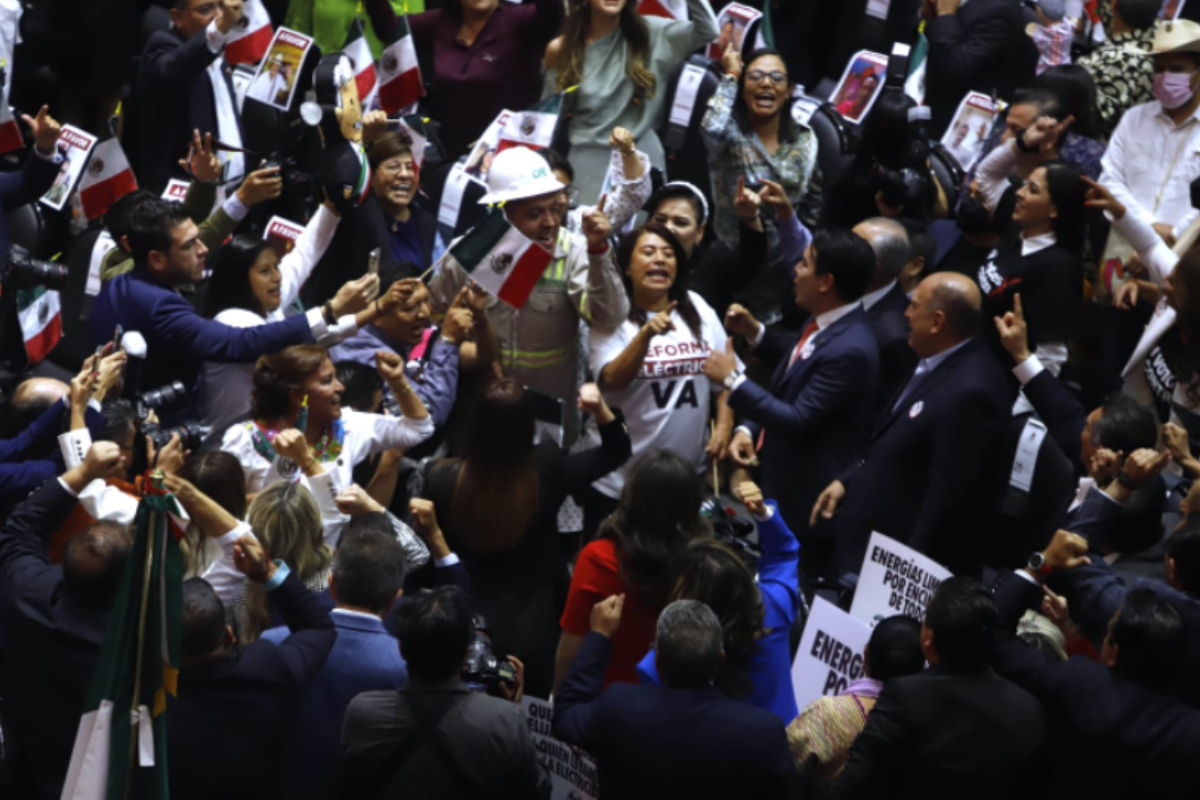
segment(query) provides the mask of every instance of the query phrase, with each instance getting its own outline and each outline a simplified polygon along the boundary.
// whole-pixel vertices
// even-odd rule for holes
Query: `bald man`
[[[823,525],[834,526],[838,542],[837,565],[841,572],[858,572],[871,531],[880,532],[920,550],[958,574],[977,575],[981,566],[981,543],[972,536],[975,521],[995,505],[998,488],[992,485],[997,472],[991,466],[1011,419],[1012,385],[979,336],[982,322],[981,297],[977,286],[967,277],[952,273],[937,273],[920,282],[908,306],[909,344],[919,360],[915,373],[884,412],[865,457],[825,489],[814,506],[811,520],[818,532]]]
[[[908,344],[908,327],[905,315],[909,300],[898,279],[910,260],[911,250],[905,226],[895,220],[882,217],[866,219],[853,228],[853,232],[868,241],[875,256],[876,264],[872,280],[862,299],[862,304],[879,349],[880,359],[880,377],[876,392],[875,407],[878,414],[882,415],[911,376],[916,366],[917,358]]]
[[[23,382],[14,390],[7,414],[8,429],[13,438],[0,441],[0,514],[4,513],[44,482],[56,476],[63,468],[55,439],[61,431],[67,408],[66,398],[69,388],[64,382],[47,378],[32,378]]]

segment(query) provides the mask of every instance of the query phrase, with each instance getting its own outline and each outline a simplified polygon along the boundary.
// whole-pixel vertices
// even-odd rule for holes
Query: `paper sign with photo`
[[[472,149],[467,158],[464,167],[465,171],[468,176],[486,183],[491,164],[498,150],[501,134],[509,120],[513,117],[515,112],[504,109],[488,127]]]
[[[297,240],[303,232],[304,226],[278,216],[273,216],[264,231],[263,238],[276,254],[277,258],[281,259],[293,249]]]
[[[50,188],[41,198],[42,203],[55,210],[62,210],[68,202],[74,189],[77,184],[92,150],[98,141],[96,137],[71,125],[63,125],[58,141],[58,148],[64,157],[59,172]]]
[[[814,599],[792,667],[792,683],[798,707],[802,709],[811,702],[823,696],[834,696],[845,690],[848,685],[863,675],[865,649],[871,634],[872,628],[818,596]]]
[[[312,38],[287,28],[280,28],[275,34],[268,52],[260,64],[252,82],[246,92],[246,97],[286,111],[290,108],[303,61],[313,42]]]
[[[864,120],[884,86],[887,72],[888,56],[870,51],[859,51],[850,60],[830,99],[838,112],[848,123],[859,124]]]
[[[551,784],[550,800],[595,800],[598,796],[597,768],[594,759],[585,751],[565,743],[555,737],[552,732],[553,706],[547,701],[525,695],[521,701],[529,732],[538,761],[549,773]]]
[[[982,147],[994,125],[999,110],[997,105],[989,95],[970,91],[961,102],[950,124],[942,137],[941,142],[963,169],[969,171],[981,154]]]
[[[754,8],[736,3],[731,3],[723,8],[717,18],[719,34],[717,40],[709,46],[708,53],[709,57],[719,61],[724,53],[727,46],[732,45],[735,51],[742,54],[746,35],[752,23],[756,21],[762,17],[762,13]]]
[[[873,532],[870,538],[850,612],[857,620],[873,626],[876,620],[901,613],[922,621],[927,606],[934,592],[940,583],[953,575],[950,571],[926,556],[878,532]]]

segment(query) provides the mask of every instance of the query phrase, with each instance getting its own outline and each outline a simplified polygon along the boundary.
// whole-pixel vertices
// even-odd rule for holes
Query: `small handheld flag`
[[[508,221],[502,207],[492,207],[482,221],[450,248],[449,253],[471,277],[474,282],[499,299],[518,309],[523,307],[532,291],[553,259],[553,254],[538,243],[527,238]]]

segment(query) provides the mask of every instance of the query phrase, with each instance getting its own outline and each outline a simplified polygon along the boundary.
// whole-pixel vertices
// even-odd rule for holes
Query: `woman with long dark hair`
[[[486,618],[496,654],[518,656],[525,664],[525,688],[533,696],[548,696],[553,672],[558,617],[565,600],[569,576],[559,543],[557,515],[567,495],[581,489],[621,465],[630,456],[629,436],[621,418],[612,413],[595,384],[585,384],[580,393],[580,409],[594,417],[601,446],[569,454],[550,438],[536,442],[534,406],[529,395],[517,380],[501,379],[490,385],[472,411],[462,457],[435,462],[428,474],[423,495],[434,503],[439,525],[452,549],[463,559],[469,575],[474,608]]]
[[[793,206],[799,207],[806,196],[814,195],[819,183],[816,136],[809,128],[800,126],[791,115],[793,85],[781,55],[774,49],[758,49],[748,55],[743,69],[740,55],[729,47],[721,60],[726,72],[709,103],[701,128],[709,152],[714,199],[713,230],[718,238],[732,246],[737,242],[739,217],[735,205],[740,185],[755,188],[768,179],[782,186]],[[801,213],[811,221],[813,215]]]
[[[653,166],[665,171],[665,152],[656,132],[666,105],[668,77],[695,50],[713,40],[718,32],[710,4],[704,0],[686,0],[687,19],[673,20],[639,14],[637,0],[570,0],[563,33],[546,48],[544,95],[549,96],[577,85],[570,125],[570,158],[576,174],[575,184],[584,203],[596,203],[610,162],[609,136],[615,127],[628,129]]]
[[[733,428],[733,414],[726,404],[726,390],[719,391],[716,403],[716,424],[709,438],[714,389],[702,371],[710,351],[725,352],[727,336],[718,316],[699,295],[688,290],[688,260],[678,239],[665,227],[652,223],[631,232],[621,242],[616,256],[632,309],[628,319],[614,332],[592,329],[590,344],[591,367],[601,389],[624,411],[635,458],[657,449],[671,449],[690,460],[697,474],[705,470],[705,458],[719,459],[727,447]],[[609,510],[615,508],[632,465],[627,465],[601,478],[593,487],[593,503]]]
[[[597,539],[586,546],[577,559],[560,625],[561,629],[555,668],[555,688],[561,685],[590,627],[591,610],[596,603],[618,593],[626,595],[620,626],[613,638],[613,650],[605,682],[637,683],[636,665],[654,642],[657,618],[670,593],[669,564],[693,540],[711,535],[711,526],[701,517],[702,481],[696,476],[692,462],[666,449],[649,452],[638,461],[626,481],[617,510],[601,524]]]
[[[671,562],[671,590],[668,602],[683,599],[699,600],[712,608],[723,625],[725,657],[714,684],[725,694],[776,714],[787,722],[799,713],[791,680],[790,630],[799,608],[798,558],[800,547],[772,500],[764,500],[759,486],[747,481],[738,488],[741,499],[755,519],[762,553],[756,575],[736,551],[714,539],[703,538],[692,541]],[[659,683],[652,651],[638,663],[638,674],[644,682]]]
[[[1030,341],[1041,363],[1056,376],[1068,357],[1067,338],[1083,296],[1082,254],[1084,239],[1086,185],[1079,168],[1058,160],[1041,161],[1040,148],[1054,142],[1071,120],[1060,122],[1043,116],[1017,138],[996,148],[980,165],[976,176],[985,202],[994,214],[996,200],[1005,193],[1008,176],[1016,171],[1029,175],[1017,193],[1007,234],[979,269],[976,279],[984,295],[984,315],[999,318],[1013,309],[1014,295],[1020,294]],[[985,326],[985,334],[1003,364],[1009,359],[993,326]],[[1037,166],[1021,170],[1017,163],[1022,156]]]

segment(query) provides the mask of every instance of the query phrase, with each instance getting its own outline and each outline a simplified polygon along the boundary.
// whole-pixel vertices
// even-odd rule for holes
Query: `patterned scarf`
[[[336,460],[341,455],[344,442],[344,426],[339,418],[333,422],[331,426],[324,431],[316,444],[311,448],[314,458],[319,462],[324,463]],[[269,463],[273,463],[278,456],[273,443],[276,436],[280,433],[280,429],[269,428],[263,420],[243,423],[251,436],[254,449]]]

